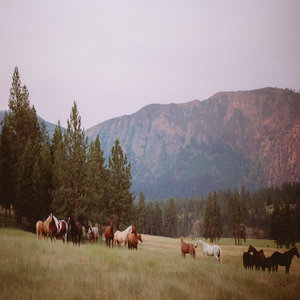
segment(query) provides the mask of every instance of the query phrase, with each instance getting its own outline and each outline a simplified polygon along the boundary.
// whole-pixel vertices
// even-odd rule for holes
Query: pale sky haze
[[[83,125],[85,129],[109,119],[126,114],[132,114],[149,103],[182,103],[196,99],[203,100],[220,91],[250,90],[270,86],[300,90],[300,0],[204,1],[144,0],[130,1],[84,1],[30,0],[22,1],[0,0],[0,110],[8,110],[8,100],[14,67],[18,65],[22,83],[29,87],[30,101],[35,107],[39,115],[46,120],[56,124],[60,119],[62,126],[66,126],[74,100],[77,102]]]

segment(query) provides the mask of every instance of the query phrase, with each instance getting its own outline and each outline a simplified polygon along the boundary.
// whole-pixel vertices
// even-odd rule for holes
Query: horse
[[[260,268],[261,267],[263,271],[265,271],[266,263],[266,258],[263,252],[263,250],[257,251],[251,244],[248,249],[248,253],[250,254],[252,252],[254,256],[253,257],[253,263],[255,267],[256,270],[259,270]]]
[[[206,243],[201,240],[197,240],[195,246],[196,249],[199,245],[201,245],[203,252],[205,258],[207,258],[207,256],[215,256],[217,260],[217,261],[221,263],[221,250],[220,246],[216,245],[214,245],[212,246]]]
[[[185,260],[185,254],[188,253],[193,257],[194,261],[196,256],[195,245],[192,243],[186,243],[183,241],[183,237],[181,235],[181,247],[182,259],[184,258]]]
[[[120,231],[116,231],[114,235],[114,241],[116,246],[118,245],[119,248],[120,244],[124,243],[126,247],[126,243],[128,242],[128,235],[129,231],[132,231],[132,225],[131,225],[123,231],[122,232]]]
[[[143,241],[141,235],[142,234],[137,234],[137,230],[135,225],[133,225],[132,228],[131,233],[129,230],[128,235],[128,249],[136,249],[137,251],[138,245],[138,241],[144,242]]]
[[[243,252],[243,264],[245,268],[249,268],[249,269],[253,270],[254,262],[254,255],[252,254],[247,252]]]
[[[99,231],[97,227],[89,227],[88,232],[87,230],[87,234],[89,242],[93,241],[97,243],[97,242],[99,238]]]
[[[40,220],[36,223],[36,227],[37,239],[42,238],[43,235],[45,240],[45,236],[47,236],[47,241],[48,239],[49,229],[50,217],[48,217],[45,222],[44,222]]]
[[[298,257],[299,259],[299,253],[297,248],[295,247],[283,253],[277,252],[279,251],[274,252],[271,256],[271,260],[273,269],[273,273],[275,268],[276,272],[278,271],[278,265],[283,266],[285,266],[285,273],[289,275],[289,271],[292,259],[294,255]]]
[[[49,233],[51,240],[55,238],[59,235],[60,235],[63,241],[64,244],[66,239],[67,241],[68,226],[67,222],[64,220],[57,220],[57,219],[51,212],[49,216],[50,218],[49,229]]]
[[[68,219],[68,223],[69,227],[71,224],[71,233],[73,245],[74,247],[74,244],[80,246],[80,242],[82,233],[82,226],[79,221],[74,221],[73,217],[69,217]]]
[[[106,246],[110,247],[110,241],[112,241],[112,249],[113,247],[114,237],[113,226],[114,222],[112,218],[110,221],[110,226],[106,226],[104,232],[105,237],[106,241]]]

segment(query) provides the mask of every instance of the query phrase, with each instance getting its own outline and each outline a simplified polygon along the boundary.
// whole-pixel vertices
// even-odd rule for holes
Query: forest
[[[28,230],[33,230],[37,219],[45,220],[51,211],[62,220],[71,215],[85,225],[107,225],[111,217],[115,220],[116,228],[122,230],[130,224],[135,223],[140,233],[172,237],[187,236],[196,237],[203,236],[213,242],[222,237],[233,237],[237,246],[248,237],[274,239],[278,246],[290,247],[300,240],[300,183],[285,183],[278,187],[266,187],[256,191],[249,191],[244,188],[213,191],[198,198],[159,199],[153,202],[147,201],[143,192],[140,192],[137,198],[132,190],[131,165],[118,140],[116,140],[106,161],[98,135],[95,140],[89,141],[81,125],[81,118],[75,100],[67,124],[67,130],[62,130],[59,121],[51,138],[43,122],[39,120],[35,108],[30,104],[27,86],[22,86],[19,72],[16,66],[13,75],[8,104],[9,110],[5,115],[0,136],[0,201],[4,214],[4,226],[6,226],[8,217],[13,215],[17,222],[26,224]]]

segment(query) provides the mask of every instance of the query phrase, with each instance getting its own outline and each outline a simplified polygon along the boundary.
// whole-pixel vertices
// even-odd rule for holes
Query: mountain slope
[[[97,125],[87,130],[87,135],[93,139],[99,134],[101,141],[101,146],[106,155],[110,154],[113,143],[117,137],[122,147],[126,152],[129,160],[132,164],[133,186],[134,192],[144,191],[147,199],[155,199],[169,197],[185,197],[198,196],[209,191],[221,188],[231,188],[243,186],[251,189],[266,185],[280,184],[285,181],[293,181],[300,180],[300,116],[300,94],[288,90],[269,88],[259,90],[235,92],[221,92],[206,100],[200,102],[196,100],[188,103],[163,105],[155,104],[147,106],[134,114],[113,119]]]

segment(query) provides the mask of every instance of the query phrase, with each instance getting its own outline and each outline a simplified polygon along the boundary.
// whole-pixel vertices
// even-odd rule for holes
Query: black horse
[[[82,233],[82,226],[79,221],[74,221],[73,217],[69,217],[68,220],[68,224],[71,225],[71,233],[73,245],[75,244],[76,245],[80,246],[80,242]]]
[[[289,271],[292,259],[295,254],[299,259],[299,253],[296,247],[293,248],[283,253],[279,253],[278,251],[274,252],[271,257],[271,261],[273,269],[273,273],[275,268],[276,272],[278,271],[278,265],[283,266],[285,266],[285,273],[289,275]]]

